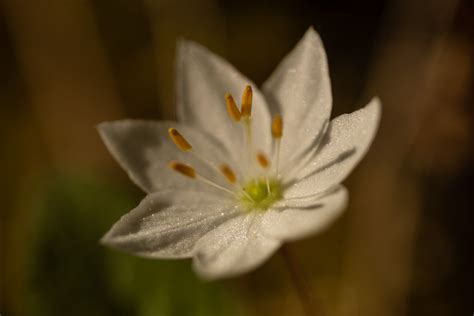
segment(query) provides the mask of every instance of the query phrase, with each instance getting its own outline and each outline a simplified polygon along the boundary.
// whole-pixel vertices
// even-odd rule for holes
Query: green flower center
[[[282,198],[282,187],[280,181],[273,179],[260,178],[256,178],[249,181],[243,186],[243,192],[240,197],[240,201],[249,211],[256,210],[265,210],[278,201]]]

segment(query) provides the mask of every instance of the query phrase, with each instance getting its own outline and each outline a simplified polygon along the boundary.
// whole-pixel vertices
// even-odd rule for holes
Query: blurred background
[[[0,134],[2,175],[0,183],[0,314],[6,315],[302,315],[302,309],[281,256],[277,254],[256,271],[241,277],[210,283],[200,282],[191,270],[190,261],[156,261],[137,258],[98,246],[98,240],[119,217],[137,204],[144,196],[112,159],[98,137],[95,125],[101,121],[125,118],[174,119],[174,61],[176,40],[181,37],[198,41],[228,60],[260,85],[312,24],[321,35],[327,51],[334,97],[333,116],[362,107],[375,94],[383,100],[383,115],[380,130],[370,153],[346,182],[352,195],[348,211],[332,228],[320,235],[288,245],[326,316],[470,315],[474,313],[473,239],[474,221],[473,96],[474,2],[470,0],[274,1],[88,0],[3,0],[0,5]]]

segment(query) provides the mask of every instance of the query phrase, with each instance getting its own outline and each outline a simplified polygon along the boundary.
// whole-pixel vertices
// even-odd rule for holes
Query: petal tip
[[[185,49],[188,44],[189,41],[185,38],[183,37],[178,37],[176,41],[176,49],[178,53],[182,50]]]
[[[236,262],[232,266],[225,264],[224,265],[218,264],[210,265],[206,262],[206,258],[197,250],[193,255],[193,261],[192,266],[195,273],[204,281],[213,281],[221,279],[226,279],[240,276],[253,271],[262,266],[282,245],[282,241],[277,239],[271,238],[271,242],[268,246],[267,250],[262,253],[257,260],[254,260],[250,263],[245,263],[245,260]],[[210,260],[215,260],[215,256],[214,258]],[[218,254],[219,256],[224,254]]]
[[[96,125],[96,128],[99,134],[99,135],[103,141],[107,146],[110,152],[109,143],[111,142],[110,138],[113,138],[114,134],[114,129],[121,124],[127,124],[126,122],[129,120],[123,120],[121,121],[105,121],[100,123]]]
[[[189,40],[183,37],[181,37],[177,39],[176,44],[176,60],[178,61],[178,65],[183,62],[188,58],[189,58],[192,53],[192,51],[196,49],[196,48],[199,44],[191,40]]]
[[[308,39],[321,45],[322,47],[323,45],[322,40],[320,35],[312,25],[307,29],[303,37],[304,39]]]
[[[380,97],[376,96],[374,96],[371,100],[368,105],[370,106],[370,105],[374,106],[378,108],[378,110],[380,110],[382,102],[381,101]]]
[[[94,126],[99,134],[100,137],[105,141],[107,134],[110,130],[113,125],[113,121],[104,121]]]
[[[225,276],[221,275],[218,273],[214,273],[205,269],[199,265],[199,253],[195,253],[193,257],[192,264],[192,268],[195,273],[199,278],[200,279],[205,282],[209,282],[224,278]]]
[[[312,24],[311,26],[309,26],[305,33],[307,35],[315,35],[319,37],[319,35],[317,31],[316,30]]]
[[[373,118],[376,120],[377,124],[378,125],[380,121],[382,110],[382,104],[380,99],[378,96],[374,96],[366,106],[365,109],[372,113]]]
[[[180,56],[186,56],[193,53],[194,52],[202,51],[206,51],[207,50],[205,47],[198,43],[194,41],[182,37],[177,39],[176,45],[177,55]],[[178,57],[178,61],[179,59],[181,57]]]
[[[236,277],[250,271],[241,271],[237,272],[233,271],[220,271],[216,269],[214,272],[214,270],[206,269],[204,268],[199,265],[198,260],[195,255],[193,258],[192,268],[196,275],[204,282],[209,282]]]
[[[104,246],[109,247],[113,245],[113,239],[111,235],[111,231],[110,230],[102,236],[99,240],[98,243],[102,246]]]

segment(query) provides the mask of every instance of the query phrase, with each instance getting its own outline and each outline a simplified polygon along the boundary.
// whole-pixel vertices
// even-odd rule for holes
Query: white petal
[[[211,194],[181,191],[182,192],[163,191],[148,195],[138,206],[120,219],[100,241],[104,244],[137,255],[156,258],[180,258],[191,257],[196,241],[208,232],[236,215],[235,208],[230,201]]]
[[[281,243],[262,234],[261,226],[262,214],[251,213],[240,216],[228,221],[214,230],[210,232],[200,240],[196,246],[197,251],[193,263],[194,269],[200,276],[206,279],[215,279],[233,276],[247,272],[255,268],[260,265],[276,251]]]
[[[342,182],[363,157],[369,148],[376,133],[381,115],[381,107],[379,98],[374,98],[366,107],[349,114],[345,114],[338,117],[331,121],[327,135],[321,150],[316,156],[301,172],[302,178],[293,185],[287,190],[285,196],[290,197],[314,193],[321,192]]]
[[[228,92],[232,94],[237,102],[239,102],[245,86],[251,84],[253,91],[253,105],[252,112],[254,143],[257,148],[268,152],[271,143],[270,128],[270,118],[265,100],[255,84],[245,77],[226,61],[220,57],[215,55],[204,47],[196,43],[188,41],[180,41],[178,45],[177,70],[177,92],[178,120],[183,123],[198,127],[217,137],[239,161],[244,148],[242,137],[242,124],[236,124],[230,117],[227,111],[224,95]]]
[[[175,127],[186,137],[195,150],[207,156],[216,163],[226,162],[235,168],[236,163],[232,160],[231,156],[215,138],[191,127],[180,125],[175,122],[165,121],[161,122],[155,121],[124,120],[118,121],[101,123],[98,127],[101,136],[107,147],[113,156],[128,173],[131,179],[147,193],[165,189],[192,189],[210,191],[216,190],[198,181],[186,177],[170,169],[168,165],[171,160],[178,160],[192,165],[202,174],[219,182],[219,174],[190,153],[184,153],[177,148],[168,136],[168,127]]]
[[[263,86],[263,91],[272,112],[280,113],[284,121],[284,127],[281,150],[281,160],[284,165],[292,157],[308,148],[317,137],[325,123],[329,121],[332,103],[332,96],[326,55],[321,39],[314,29],[310,28],[296,46],[281,63]]]
[[[347,205],[348,195],[347,190],[341,186],[330,194],[321,198],[311,198],[295,201],[283,201],[286,207],[282,209],[272,209],[266,212],[262,221],[262,225],[264,232],[270,236],[279,240],[293,240],[298,239],[320,232],[326,228],[337,218],[341,215]]]

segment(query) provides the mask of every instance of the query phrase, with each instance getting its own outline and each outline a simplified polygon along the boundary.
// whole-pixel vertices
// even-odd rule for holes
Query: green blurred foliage
[[[205,283],[196,278],[191,269],[189,261],[158,261],[139,258],[109,250],[99,244],[100,237],[118,217],[132,208],[137,199],[133,194],[121,187],[97,177],[91,177],[74,174],[54,173],[45,175],[38,191],[31,200],[31,214],[36,214],[27,222],[29,236],[25,237],[26,257],[28,276],[23,288],[24,294],[23,315],[62,315],[66,312],[70,315],[141,315],[145,316],[170,315],[237,315],[238,307],[223,283]]]

